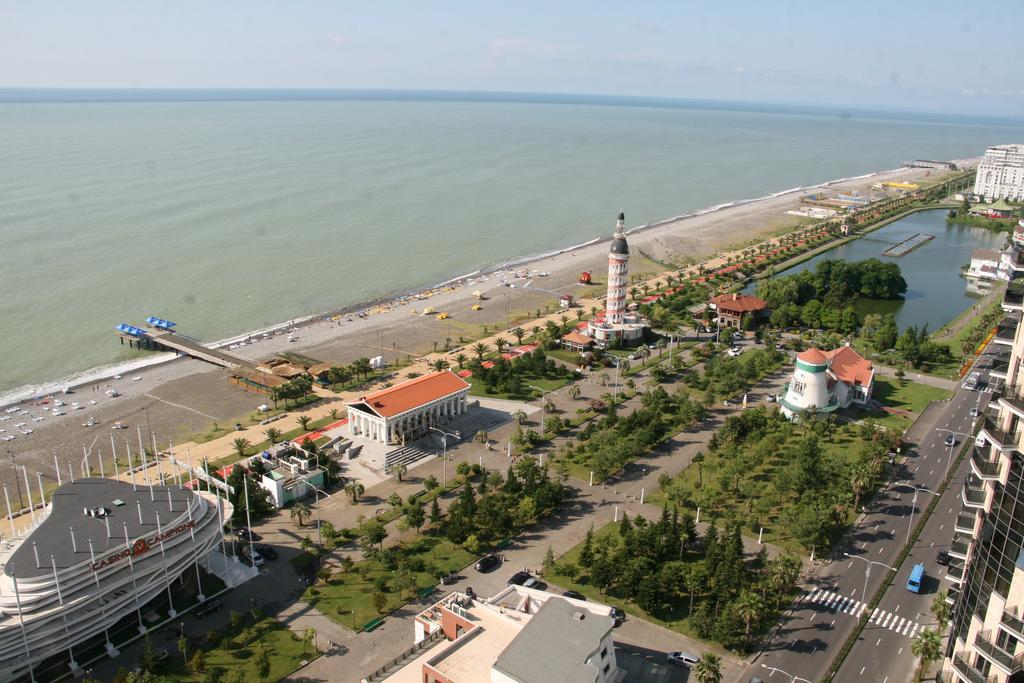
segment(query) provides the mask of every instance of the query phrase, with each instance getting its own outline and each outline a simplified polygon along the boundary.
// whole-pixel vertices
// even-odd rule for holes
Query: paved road
[[[856,624],[856,617],[865,609],[864,598],[865,561],[893,564],[905,543],[907,527],[912,510],[915,516],[927,507],[927,495],[920,494],[917,506],[912,506],[913,490],[907,487],[890,486],[873,500],[854,528],[827,559],[808,576],[802,592],[761,654],[739,680],[744,683],[755,675],[766,679],[763,664],[778,667],[791,675],[815,681],[821,678]],[[974,420],[968,413],[985,394],[960,389],[949,402],[925,412],[908,433],[908,457],[896,465],[893,479],[935,489],[944,478],[950,449],[942,443],[946,437],[938,428],[968,433]],[[885,573],[882,567],[874,565],[867,584],[867,595],[871,597],[881,584]],[[904,620],[909,613],[909,607],[902,607]],[[882,682],[883,676],[863,679]],[[843,554],[847,552],[860,559],[848,559]],[[898,641],[890,638],[887,646]]]
[[[935,627],[936,622],[931,613],[931,604],[937,593],[950,588],[950,582],[945,580],[946,568],[936,563],[938,549],[949,549],[953,536],[953,523],[962,506],[961,490],[971,468],[966,457],[955,473],[950,485],[943,494],[905,561],[900,567],[893,583],[886,591],[857,642],[834,681],[845,683],[860,683],[867,682],[892,683],[910,680],[918,662],[910,650],[910,639],[925,627]],[[985,392],[960,392],[964,399],[953,419],[954,424],[975,420],[969,413],[971,408],[978,407],[984,412],[991,395]],[[911,569],[918,563],[925,564],[927,578],[919,595],[908,591],[906,585]],[[919,495],[919,510],[928,507],[930,495],[923,492]],[[944,435],[936,433],[934,439],[942,439]],[[987,357],[978,366],[987,366]],[[939,474],[946,468],[942,461]],[[938,470],[940,463],[933,463]]]

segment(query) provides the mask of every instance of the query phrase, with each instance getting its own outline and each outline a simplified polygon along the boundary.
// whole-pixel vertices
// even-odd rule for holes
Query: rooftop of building
[[[469,384],[449,370],[445,370],[424,375],[367,395],[357,400],[348,402],[349,406],[363,404],[379,416],[387,418],[406,412],[426,403],[446,397],[469,388]]]
[[[829,358],[827,354],[815,347],[813,347],[797,354],[797,360],[814,365],[827,365]]]
[[[971,251],[971,259],[976,260],[997,261],[1000,257],[1000,253],[998,250],[985,248],[977,248]]]
[[[797,354],[797,359],[805,363],[813,365],[827,365],[832,374],[839,380],[849,385],[866,386],[871,383],[874,372],[872,363],[865,358],[849,345],[844,345],[834,350],[824,351],[814,347]]]
[[[171,522],[184,514],[194,495],[190,490],[171,486],[153,486],[151,496],[150,487],[139,485],[135,491],[131,483],[107,478],[90,477],[63,484],[52,494],[48,515],[16,549],[5,564],[4,571],[9,577],[16,567],[18,577],[28,578],[52,573],[51,554],[58,570],[90,561],[89,540],[92,540],[94,556],[99,557],[114,549],[126,547],[125,526],[130,540],[157,533],[157,511],[160,518],[161,528],[166,531]],[[95,511],[100,508],[104,510],[105,516],[88,515],[86,511]],[[42,567],[36,566],[33,544],[38,552]],[[72,543],[71,527],[74,527],[76,552]],[[110,538],[107,534],[107,518],[110,526]],[[138,515],[141,507],[142,524]]]
[[[710,299],[709,303],[719,308],[731,311],[746,312],[755,312],[764,310],[768,307],[765,301],[755,296],[739,293],[728,293],[715,296]]]
[[[585,662],[599,647],[601,641],[612,629],[611,617],[596,614],[571,604],[562,597],[549,598],[494,662],[494,668],[520,681],[562,681],[568,683],[591,683],[598,677],[598,666]]]

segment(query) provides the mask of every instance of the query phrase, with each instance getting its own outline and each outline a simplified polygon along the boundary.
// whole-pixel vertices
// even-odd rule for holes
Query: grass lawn
[[[334,574],[328,583],[319,583],[305,592],[304,599],[328,617],[345,627],[355,631],[361,630],[364,625],[397,609],[413,598],[418,591],[436,586],[441,575],[461,570],[475,560],[475,556],[444,538],[428,536],[419,536],[403,544],[409,564],[414,567],[420,566],[423,570],[412,572],[416,583],[415,589],[399,591],[397,571],[385,569],[377,560],[366,560],[356,563],[350,572]],[[378,590],[375,582],[379,577],[386,582],[386,606],[379,612],[373,607],[373,596]]]
[[[910,417],[880,412],[870,414],[878,423],[901,433],[907,429],[931,401],[949,399],[952,395],[951,391],[906,380],[902,381],[895,378],[883,377],[876,377],[872,396],[884,406],[909,411],[914,414]]]
[[[239,669],[246,673],[246,680],[259,680],[255,669],[254,656],[258,648],[263,648],[269,657],[270,671],[267,681],[277,681],[296,670],[303,661],[309,661],[319,656],[311,647],[305,651],[300,635],[292,632],[280,622],[268,617],[253,625],[229,631],[219,646],[211,649],[203,643],[207,671],[216,666],[226,672]],[[172,659],[165,673],[172,673],[178,681],[200,681],[205,680],[202,674],[192,674],[181,665],[181,657],[175,648],[171,648]],[[191,658],[195,650],[190,650],[187,655]]]
[[[529,375],[523,375],[522,380],[525,394],[516,395],[496,390],[488,392],[483,381],[474,376],[467,379],[471,386],[470,395],[475,396],[511,400],[528,401],[536,399],[537,392],[527,385],[533,385],[547,391],[556,390],[568,384],[572,378],[556,379],[535,378]]]

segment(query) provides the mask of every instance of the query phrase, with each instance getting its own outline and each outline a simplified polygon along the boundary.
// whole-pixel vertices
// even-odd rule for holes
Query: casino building
[[[171,584],[188,572],[196,572],[201,600],[203,587],[199,571],[210,552],[223,540],[222,525],[232,512],[230,504],[213,494],[173,486],[145,486],[104,478],[85,478],[61,485],[28,533],[0,546],[0,680],[39,680],[34,671],[45,660],[68,655],[72,670],[79,669],[72,648],[88,640],[102,638],[111,657],[117,654],[109,630],[124,619],[137,620],[139,634],[148,630],[143,617],[148,602],[166,591],[172,619],[175,615]]]

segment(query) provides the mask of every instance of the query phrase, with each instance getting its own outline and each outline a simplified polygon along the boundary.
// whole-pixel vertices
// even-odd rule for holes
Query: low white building
[[[1024,199],[1024,144],[1008,144],[989,147],[977,170],[974,192],[990,201],[1002,198],[1019,201]]]
[[[466,411],[470,384],[449,370],[445,370],[424,375],[367,395],[353,401],[347,402],[349,434],[378,442],[386,445],[403,444],[427,435],[432,427]]]
[[[797,355],[792,379],[785,387],[784,396],[779,400],[783,413],[790,419],[798,419],[801,413],[812,410],[816,413],[828,413],[855,405],[863,407],[870,401],[873,388],[874,372],[872,364],[847,344],[831,352],[812,348]]]

